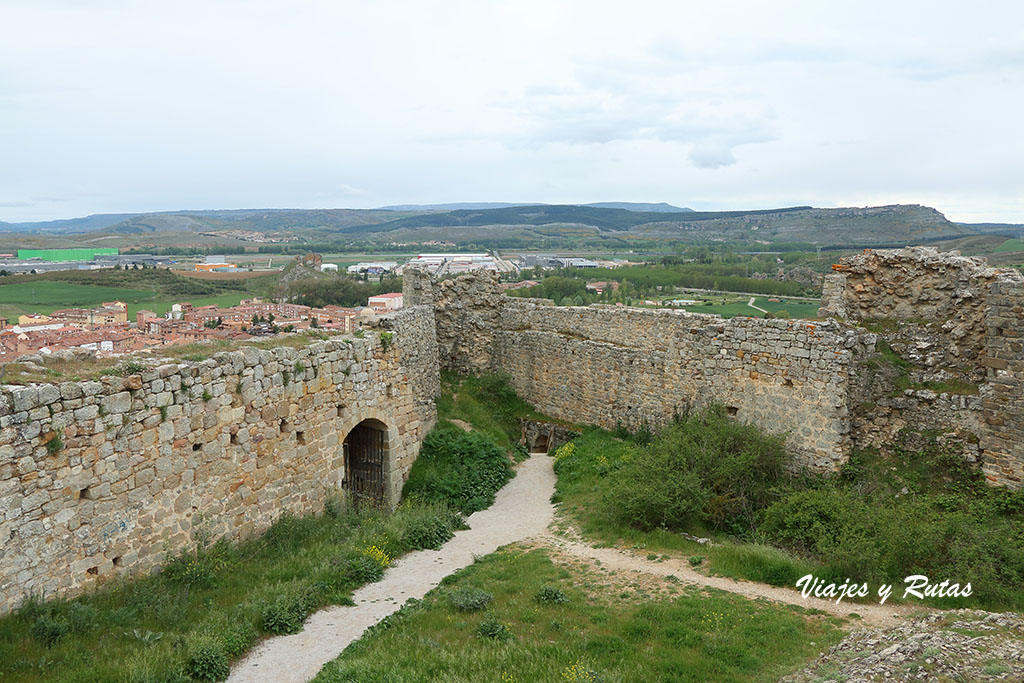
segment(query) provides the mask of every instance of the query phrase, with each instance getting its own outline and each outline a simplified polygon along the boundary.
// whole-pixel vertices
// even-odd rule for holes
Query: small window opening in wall
[[[291,431],[291,427],[289,423],[286,419],[281,419],[279,423],[279,428],[281,433],[286,433]]]
[[[87,574],[92,575],[97,575],[98,573],[98,566],[95,566],[88,569],[87,570]]]
[[[726,408],[727,414],[730,416],[736,416],[738,413],[738,407],[730,406]]]
[[[345,406],[341,404],[340,403],[337,407],[337,417],[344,417]]]
[[[192,450],[193,452],[200,451],[202,447],[202,444],[198,443],[194,443],[193,445],[192,443]]]
[[[237,433],[232,433],[230,436],[230,443],[233,445],[238,445],[238,438]]]
[[[113,558],[113,564],[115,567],[119,567],[123,566],[123,560],[122,556],[118,556]]]
[[[794,382],[790,379],[785,379],[783,383],[784,386],[788,387],[792,387]]]
[[[306,445],[305,431],[296,431],[296,437],[298,444],[302,445]]]
[[[92,493],[88,487],[84,487],[76,492],[75,497],[78,499],[92,499]]]

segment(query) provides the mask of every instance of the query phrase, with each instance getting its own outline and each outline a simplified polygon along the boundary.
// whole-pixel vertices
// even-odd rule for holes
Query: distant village
[[[48,355],[58,351],[80,349],[94,352],[99,357],[153,349],[169,345],[212,340],[243,340],[283,333],[315,329],[327,332],[350,333],[383,314],[402,307],[402,293],[390,293],[370,297],[365,307],[349,308],[337,306],[318,308],[288,303],[276,303],[254,298],[228,308],[213,306],[194,307],[188,302],[175,303],[164,317],[147,310],[140,310],[129,320],[126,303],[120,301],[104,302],[98,307],[61,309],[46,315],[22,315],[15,326],[0,318],[0,362],[8,362],[27,355]]]
[[[315,329],[326,332],[351,333],[384,314],[402,307],[402,293],[389,293],[369,298],[365,307],[326,306],[320,309],[292,303],[281,303],[252,298],[232,307],[194,306],[188,302],[174,303],[163,316],[148,310],[139,310],[129,319],[126,302],[111,301],[94,308],[66,308],[46,314],[19,315],[16,325],[0,317],[0,362],[9,362],[28,355],[47,355],[66,350],[85,350],[100,357],[156,349],[164,346],[213,340],[238,340]],[[488,253],[422,253],[401,264],[396,261],[363,262],[347,266],[345,271],[354,276],[378,276],[401,273],[410,266],[424,268],[438,278],[480,269],[512,274],[522,269],[615,267],[618,262],[596,262],[581,258],[546,255],[523,255],[511,261]],[[146,255],[122,256],[113,249],[71,249],[63,250],[20,250],[18,254],[0,254],[0,267],[10,272],[41,272],[49,270],[139,266],[167,266],[167,258]],[[222,256],[209,256],[193,266],[197,272],[234,272],[242,269]],[[339,271],[338,264],[324,263],[318,253],[297,258],[304,264],[325,272]],[[504,284],[508,289],[534,285],[535,280]],[[587,284],[588,289],[601,293],[606,282]]]

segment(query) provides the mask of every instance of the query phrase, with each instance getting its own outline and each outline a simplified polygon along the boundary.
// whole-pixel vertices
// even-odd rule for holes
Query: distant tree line
[[[402,286],[401,277],[390,275],[382,278],[379,283],[363,281],[347,276],[342,276],[331,278],[306,278],[293,281],[280,286],[277,291],[277,296],[284,300],[294,303],[319,308],[329,305],[346,306],[365,306],[368,298],[380,294],[401,291]]]

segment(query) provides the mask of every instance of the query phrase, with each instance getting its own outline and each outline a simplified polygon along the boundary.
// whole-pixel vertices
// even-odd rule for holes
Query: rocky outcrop
[[[1013,613],[997,614],[980,611],[956,610],[931,615],[889,628],[858,630],[846,637],[803,671],[783,679],[783,683],[806,683],[824,681],[896,681],[901,682],[924,681],[1024,681],[1024,617]]]

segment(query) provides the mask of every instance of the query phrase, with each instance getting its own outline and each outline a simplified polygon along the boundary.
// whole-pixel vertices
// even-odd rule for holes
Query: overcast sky
[[[599,201],[663,201],[699,209],[759,208],[792,205],[841,206],[918,203],[934,206],[954,220],[1024,222],[1024,1],[729,1],[386,0],[0,0],[0,221],[46,220],[102,212],[261,207],[331,208],[462,201],[586,202]]]

